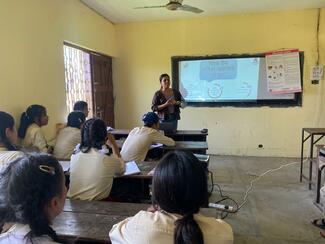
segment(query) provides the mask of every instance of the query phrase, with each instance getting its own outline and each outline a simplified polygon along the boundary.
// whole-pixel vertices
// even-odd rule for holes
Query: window
[[[64,44],[64,57],[65,73],[66,95],[66,101],[67,107],[69,112],[73,111],[73,106],[76,101],[82,100],[87,102],[90,109],[89,114],[90,117],[93,117],[93,113],[91,108],[93,108],[92,86],[91,79],[91,75],[90,54],[84,51],[74,47]]]

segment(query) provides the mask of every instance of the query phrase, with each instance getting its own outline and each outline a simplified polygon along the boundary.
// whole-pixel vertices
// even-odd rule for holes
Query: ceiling
[[[183,4],[190,5],[204,10],[203,13],[198,14],[182,11],[171,11],[164,8],[142,9],[134,9],[135,7],[139,7],[155,5],[166,5],[170,0],[79,0],[90,8],[97,12],[111,22],[116,24],[119,23],[138,22],[143,21],[168,20],[174,19],[191,18],[222,15],[240,14],[272,11],[295,10],[325,7],[325,0],[183,0]]]

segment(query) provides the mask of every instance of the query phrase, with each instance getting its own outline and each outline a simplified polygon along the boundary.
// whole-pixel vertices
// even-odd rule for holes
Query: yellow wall
[[[320,85],[311,85],[308,78],[310,67],[316,60],[316,24],[317,10],[279,12],[170,21],[136,23],[115,25],[115,26],[76,0],[1,0],[0,17],[0,45],[2,57],[0,63],[0,110],[8,111],[18,118],[21,112],[30,104],[37,103],[45,105],[50,116],[50,123],[45,130],[48,137],[53,131],[54,123],[64,121],[66,115],[63,52],[62,47],[63,41],[68,41],[115,57],[114,62],[114,86],[116,99],[115,112],[117,128],[131,128],[140,124],[140,118],[143,113],[149,111],[153,92],[159,88],[158,75],[163,72],[171,72],[170,57],[178,55],[204,55],[240,53],[258,53],[283,48],[298,48],[305,52],[303,107],[291,108],[189,108],[183,110],[179,128],[184,129],[192,129],[209,128],[209,153],[225,154],[254,155],[299,156],[301,127],[325,127],[325,86],[323,80]],[[320,37],[320,61],[325,64],[325,8],[321,14]],[[257,144],[263,144],[265,149],[257,149]]]
[[[310,66],[314,64],[316,59],[316,30],[317,10],[307,10],[244,15],[214,17],[184,20],[122,24],[116,25],[116,35],[118,46],[118,50],[114,68],[115,92],[117,96],[115,108],[116,123],[119,128],[131,128],[136,125],[140,124],[140,118],[143,113],[150,110],[150,106],[153,93],[159,88],[158,75],[164,72],[171,73],[171,56],[186,55],[200,55],[258,53],[284,48],[298,48],[305,53],[303,106],[291,108],[234,108],[230,107],[216,108],[194,108],[188,107],[182,111],[179,129],[192,129],[209,128],[209,152],[219,154],[293,156],[298,156],[300,148],[301,127],[325,127],[325,111],[324,85],[311,85],[309,81],[309,74]],[[321,23],[322,61],[325,62],[325,10],[323,10]],[[265,149],[257,149],[258,144],[263,144]]]
[[[0,30],[1,34],[0,43],[1,56],[0,67],[0,110],[8,111],[16,117],[16,124],[19,124],[18,118],[28,105],[35,103],[46,106],[50,119],[49,125],[44,128],[48,137],[53,133],[54,123],[65,121],[66,113],[63,50],[63,41],[68,41],[109,55],[116,56],[115,26],[76,0],[3,0],[0,6]]]

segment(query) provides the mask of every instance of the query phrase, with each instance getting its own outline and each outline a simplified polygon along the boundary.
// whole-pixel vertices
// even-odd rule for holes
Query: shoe
[[[315,226],[324,230],[325,230],[325,219],[321,218],[322,219],[315,219],[311,221],[311,224]],[[325,231],[323,234],[325,235]]]

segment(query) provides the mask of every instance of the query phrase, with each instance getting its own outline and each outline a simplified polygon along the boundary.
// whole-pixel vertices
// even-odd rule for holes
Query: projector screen
[[[265,59],[263,56],[256,56],[236,57],[230,56],[221,58],[198,58],[192,59],[184,57],[176,58],[172,58],[173,68],[173,87],[179,90],[186,101],[190,105],[196,106],[227,105],[242,105],[246,104],[253,105],[299,105],[299,94],[295,93],[287,94],[272,94],[267,91],[267,85]]]

